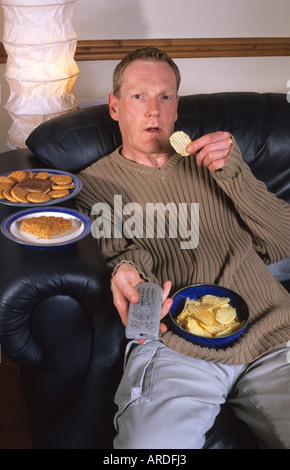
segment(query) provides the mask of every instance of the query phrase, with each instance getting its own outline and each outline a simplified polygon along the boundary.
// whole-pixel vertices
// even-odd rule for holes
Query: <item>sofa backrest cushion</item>
[[[180,97],[176,130],[182,130],[189,134],[192,139],[217,130],[226,130],[234,136],[242,152],[244,160],[248,163],[256,177],[264,181],[269,190],[290,202],[290,105],[285,94],[271,93],[262,94],[251,92],[222,92],[224,93],[203,94],[184,96]],[[121,145],[121,137],[118,124],[110,116],[107,104],[80,109],[45,122],[33,131],[26,141],[28,148],[42,161],[51,167],[76,173],[103,156],[112,152],[117,146]]]
[[[26,141],[27,147],[42,161],[53,168],[59,169],[75,173],[84,168],[106,154],[111,153],[115,148],[121,144],[121,138],[118,123],[112,120],[109,113],[108,106],[104,104],[91,107],[79,109],[49,120],[43,123],[31,132]]]

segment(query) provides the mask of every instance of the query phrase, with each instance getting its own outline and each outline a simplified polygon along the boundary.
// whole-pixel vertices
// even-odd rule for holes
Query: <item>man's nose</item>
[[[158,116],[160,113],[160,107],[159,103],[158,98],[151,98],[148,103],[147,111],[149,116]]]

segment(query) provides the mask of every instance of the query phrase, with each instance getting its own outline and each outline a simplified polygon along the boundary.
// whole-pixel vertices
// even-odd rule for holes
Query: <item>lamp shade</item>
[[[24,147],[26,139],[33,129],[43,122],[47,120],[77,108],[79,102],[74,95],[74,87],[79,70],[74,59],[77,41],[77,37],[72,24],[73,6],[76,0],[0,0],[4,11],[4,34],[3,41],[7,54],[7,59],[5,75],[10,87],[10,96],[5,106],[12,119],[12,124],[8,134],[9,143],[16,147]]]

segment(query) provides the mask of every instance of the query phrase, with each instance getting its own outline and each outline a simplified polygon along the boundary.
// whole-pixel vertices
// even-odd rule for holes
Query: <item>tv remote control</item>
[[[163,292],[161,287],[155,283],[143,282],[136,286],[139,296],[139,301],[135,304],[130,303],[127,323],[125,331],[126,337],[129,339],[147,339],[154,340],[158,338],[159,334],[159,327]]]

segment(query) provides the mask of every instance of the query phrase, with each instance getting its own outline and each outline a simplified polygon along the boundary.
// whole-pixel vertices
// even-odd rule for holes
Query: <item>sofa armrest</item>
[[[105,271],[105,266],[101,257],[98,253],[93,239],[89,236],[77,243],[60,249],[35,249],[19,245],[7,239],[1,233],[0,253],[2,267],[0,277],[1,286],[0,299],[0,340],[3,352],[11,359],[21,365],[41,365],[43,360],[43,353],[41,345],[36,343],[32,335],[32,313],[40,303],[49,298],[56,296],[61,296],[73,299],[82,306],[88,318],[97,313],[102,301],[102,293]]]
[[[32,439],[35,448],[84,448],[110,445],[114,431],[112,424],[115,411],[113,396],[120,378],[122,367],[120,360],[124,340],[123,327],[117,313],[113,307],[107,274],[104,263],[97,250],[94,239],[89,236],[75,244],[61,249],[33,249],[21,246],[1,236],[0,255],[5,269],[1,269],[0,280],[1,285],[0,300],[0,342],[3,353],[20,366],[29,418]]]

